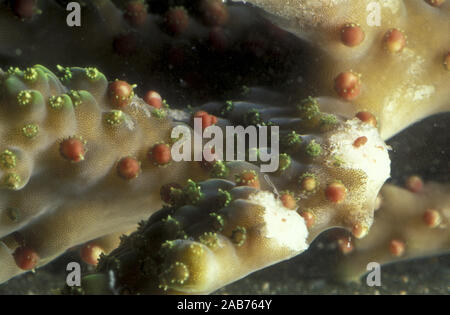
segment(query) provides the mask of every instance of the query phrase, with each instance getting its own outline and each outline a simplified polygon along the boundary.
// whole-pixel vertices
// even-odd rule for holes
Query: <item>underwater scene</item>
[[[450,287],[450,0],[0,0],[0,295],[336,295],[421,295],[428,294],[449,295]]]

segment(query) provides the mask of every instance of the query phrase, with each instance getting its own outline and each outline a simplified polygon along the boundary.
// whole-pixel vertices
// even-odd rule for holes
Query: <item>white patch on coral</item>
[[[328,144],[330,151],[327,157],[328,163],[333,164],[335,155],[339,157],[345,162],[341,167],[352,169],[358,169],[366,173],[368,178],[367,189],[367,194],[377,194],[380,187],[390,175],[390,161],[387,146],[380,136],[377,129],[368,123],[364,123],[357,118],[345,121],[336,131],[333,131],[328,140]],[[356,147],[353,145],[355,140],[363,136],[367,137],[367,142],[363,145]]]
[[[407,72],[410,76],[414,78],[420,75],[424,72],[424,67],[423,67],[425,60],[420,56],[415,53],[414,50],[410,49],[411,48],[405,47],[399,57],[404,61],[408,63],[409,65]]]
[[[134,130],[135,126],[135,124],[131,117],[127,115],[124,115],[124,122],[126,126],[129,130]]]
[[[383,0],[382,2],[382,6],[390,9],[392,14],[397,14],[400,8],[400,1],[398,0]]]
[[[266,237],[274,240],[281,246],[287,247],[291,250],[298,252],[305,250],[309,247],[306,241],[308,235],[308,231],[303,218],[295,211],[285,208],[280,200],[275,198],[275,197],[272,193],[265,191],[261,191],[250,196],[249,201],[264,207],[265,210],[263,216],[265,224],[264,232]]]
[[[396,91],[392,91],[391,95],[385,99],[383,106],[384,110],[384,112],[388,114],[389,116],[397,107],[398,109],[398,103],[401,96],[400,90],[394,90]]]
[[[149,109],[147,104],[140,98],[135,95],[134,95],[130,104],[130,107],[134,109],[135,110],[139,110],[143,112],[147,117],[151,117],[151,113]]]
[[[130,109],[134,112],[136,113],[138,112],[142,112],[145,116],[149,118],[152,116],[149,107],[142,99],[135,95],[134,95],[129,105]],[[133,131],[135,127],[135,123],[130,116],[126,115],[125,118],[125,123],[128,129]]]
[[[422,86],[418,86],[415,90],[413,98],[413,101],[417,101],[426,99],[431,97],[431,96],[435,91],[435,87],[431,85],[420,85]]]
[[[179,121],[183,121],[187,123],[189,123],[191,119],[192,115],[192,114],[182,110],[174,109],[168,109],[168,113],[169,117],[175,120]]]

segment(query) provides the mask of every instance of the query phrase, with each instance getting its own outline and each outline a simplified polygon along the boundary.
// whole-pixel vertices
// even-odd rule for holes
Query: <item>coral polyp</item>
[[[401,30],[397,29],[394,28],[387,31],[384,37],[384,43],[387,50],[392,53],[398,53],[402,51],[405,48],[406,44],[406,38],[405,34]]]
[[[340,97],[346,100],[353,100],[358,97],[361,91],[361,85],[360,74],[355,73],[352,71],[347,71],[339,74],[335,79],[335,89]]]
[[[71,137],[62,141],[59,146],[59,149],[62,157],[70,161],[75,162],[79,162],[84,160],[84,157],[86,152],[85,145],[84,141],[75,137]]]
[[[345,198],[347,192],[345,187],[342,183],[338,182],[334,182],[330,184],[326,188],[325,192],[327,199],[334,203],[338,203],[342,202]]]
[[[147,11],[147,7],[144,1],[140,0],[136,0],[134,1],[129,1],[126,3],[126,7],[124,13],[124,17],[131,25],[135,27],[139,27],[143,25],[148,17]]]
[[[208,127],[217,123],[217,117],[213,115],[208,114],[206,111],[197,111],[193,116],[194,121],[197,118],[201,119],[201,127],[202,129],[206,129]]]
[[[155,91],[148,91],[144,96],[144,101],[149,105],[158,109],[160,109],[163,105],[163,100],[159,93],[158,93]]]
[[[12,7],[13,11],[19,18],[24,19],[29,19],[39,12],[38,9],[37,4],[37,0],[13,0],[12,3]]]
[[[206,24],[213,26],[221,26],[227,23],[229,19],[229,15],[227,6],[220,0],[202,0],[199,6],[200,11],[202,12],[203,18]]]
[[[32,249],[24,246],[21,246],[16,249],[13,254],[16,263],[19,268],[23,270],[30,270],[35,268],[38,262],[39,258],[39,257],[36,252]]]
[[[134,158],[132,157],[126,157],[121,159],[118,163],[117,168],[118,175],[123,178],[127,180],[129,180],[135,178],[139,175],[140,169],[140,162]]]
[[[166,27],[171,34],[178,36],[185,32],[189,25],[190,21],[189,14],[185,8],[181,6],[173,7],[168,10],[165,15],[165,19]]]
[[[111,104],[115,107],[122,108],[126,106],[130,103],[134,94],[133,87],[125,81],[117,80],[109,84],[108,89],[108,94]]]
[[[344,45],[351,47],[357,46],[362,43],[365,37],[365,34],[362,28],[356,24],[350,23],[351,24],[346,24],[341,30],[341,40]]]
[[[169,145],[162,143],[161,144],[157,144],[152,147],[149,151],[148,153],[149,159],[153,161],[156,165],[164,165],[170,163],[171,159],[171,149]]]

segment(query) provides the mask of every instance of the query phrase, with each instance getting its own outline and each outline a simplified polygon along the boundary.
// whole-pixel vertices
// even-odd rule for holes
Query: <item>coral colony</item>
[[[450,247],[450,185],[424,182],[418,177],[409,177],[405,189],[384,182],[390,177],[389,147],[383,142],[421,118],[449,110],[450,60],[450,1],[402,0],[315,1],[249,0],[265,18],[263,24],[272,43],[252,32],[246,39],[237,35],[255,19],[256,9],[217,0],[190,1],[169,8],[156,1],[93,1],[84,5],[81,31],[64,26],[68,12],[56,1],[18,0],[0,3],[0,54],[11,67],[0,71],[0,282],[47,264],[71,248],[81,245],[81,258],[97,270],[83,278],[82,293],[149,293],[153,294],[210,293],[257,270],[305,252],[313,240],[326,230],[338,227],[349,233],[338,241],[345,256],[338,268],[342,279],[354,279],[363,275],[370,260],[382,263],[446,252]],[[270,69],[276,82],[282,76],[284,60],[292,72],[302,66],[300,80],[289,80],[288,96],[266,88],[248,88],[255,81],[247,75],[254,58]],[[222,60],[227,52],[243,60],[243,72],[229,80],[225,69],[208,78],[214,70],[201,72],[195,49],[186,49],[190,40]],[[303,45],[306,61],[282,53],[288,34],[282,28],[294,34]],[[33,33],[35,27],[57,31],[53,39]],[[192,103],[179,102],[181,91],[195,90]],[[241,92],[226,95],[228,81],[237,82]],[[167,80],[167,68],[181,80]],[[261,75],[260,81],[277,88],[275,83]],[[172,93],[174,107],[163,98]],[[71,67],[75,61],[84,67]]]

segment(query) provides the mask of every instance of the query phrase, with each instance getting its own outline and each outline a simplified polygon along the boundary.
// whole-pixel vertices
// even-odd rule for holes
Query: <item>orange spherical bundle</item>
[[[343,44],[350,47],[354,47],[359,45],[363,42],[365,38],[365,34],[361,27],[355,24],[351,23],[350,24],[346,24],[341,30],[341,40]]]
[[[117,171],[120,177],[124,179],[129,180],[137,177],[140,171],[140,164],[138,160],[132,157],[123,157],[118,163],[117,167]]]
[[[157,165],[165,165],[171,162],[171,149],[169,145],[162,143],[154,145],[150,150],[149,149],[148,155],[151,161],[152,161]]]
[[[73,162],[79,162],[84,160],[84,157],[86,152],[85,145],[83,141],[77,138],[69,138],[64,140],[60,143],[60,147],[59,147],[61,155],[66,159]]]
[[[108,89],[108,96],[110,101],[113,106],[119,108],[123,108],[129,104],[133,95],[134,95],[132,86],[126,82],[121,80],[117,80],[110,83]]]
[[[343,72],[338,75],[335,79],[335,90],[342,99],[350,101],[353,100],[359,96],[361,91],[361,83],[359,75],[351,71],[346,71],[348,72]]]
[[[39,259],[39,257],[35,250],[29,247],[25,246],[20,246],[22,247],[19,247],[14,251],[13,256],[18,267],[22,269],[23,270],[31,270],[35,268]]]

